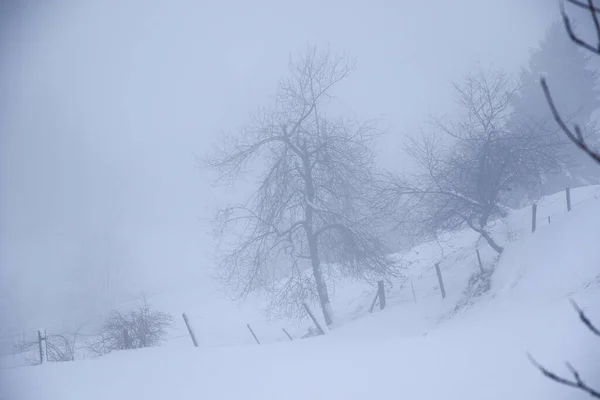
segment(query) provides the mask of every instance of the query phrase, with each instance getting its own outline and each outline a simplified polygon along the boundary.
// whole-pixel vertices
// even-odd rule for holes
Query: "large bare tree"
[[[433,125],[435,132],[410,141],[407,147],[408,152],[416,161],[421,171],[408,179],[403,179],[393,176],[383,184],[380,201],[385,201],[387,206],[403,206],[406,219],[413,222],[413,232],[435,235],[439,232],[455,230],[467,226],[481,235],[496,252],[501,253],[503,248],[491,235],[488,228],[489,221],[505,214],[505,202],[514,188],[535,186],[544,172],[550,171],[557,167],[555,148],[541,144],[532,126],[510,124],[510,99],[518,88],[501,72],[480,70],[476,73],[469,75],[462,85],[455,85],[459,110],[454,121],[435,119]]]
[[[218,171],[220,178],[239,178],[251,162],[258,170],[258,187],[245,203],[225,207],[218,212],[219,232],[231,232],[235,239],[227,243],[221,259],[221,278],[242,297],[254,291],[266,290],[270,295],[272,308],[288,314],[301,313],[303,301],[318,299],[328,326],[333,320],[327,280],[341,275],[364,279],[395,273],[395,266],[388,256],[385,246],[376,233],[376,220],[369,206],[374,169],[374,155],[372,147],[377,132],[372,126],[329,116],[327,111],[332,89],[351,73],[353,65],[349,59],[310,46],[300,59],[290,61],[290,78],[280,83],[274,106],[262,110],[252,124],[241,131],[238,136],[225,138],[214,157],[207,159],[208,165]]]

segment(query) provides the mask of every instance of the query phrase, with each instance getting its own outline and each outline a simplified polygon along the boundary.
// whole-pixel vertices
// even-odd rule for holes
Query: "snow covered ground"
[[[163,304],[175,313],[188,312],[202,346],[193,348],[180,323],[167,345],[157,348],[113,353],[105,357],[61,364],[48,364],[0,371],[0,399],[90,400],[141,399],[339,399],[383,398],[388,399],[577,399],[590,397],[545,379],[527,360],[527,351],[549,368],[566,375],[565,360],[575,365],[590,384],[600,387],[598,372],[600,341],[581,324],[568,299],[575,299],[594,322],[600,319],[600,187],[586,187],[572,190],[573,210],[567,214],[564,193],[548,197],[538,204],[537,232],[531,234],[531,207],[514,211],[503,221],[495,222],[493,234],[507,248],[498,263],[494,264],[495,254],[471,232],[465,231],[442,238],[439,242],[423,244],[400,256],[409,264],[407,281],[394,282],[389,290],[388,308],[371,314],[367,312],[376,290],[367,284],[351,283],[337,286],[333,303],[337,318],[335,328],[325,336],[291,342],[282,333],[283,326],[296,337],[304,331],[309,323],[295,324],[289,321],[267,321],[245,308],[229,313],[206,313],[219,302],[199,307],[193,292],[164,295]],[[475,248],[480,249],[485,269],[495,267],[488,292],[466,291],[469,279],[479,271]],[[441,299],[434,266],[439,261],[448,297]],[[245,328],[250,322],[264,344],[257,346]]]

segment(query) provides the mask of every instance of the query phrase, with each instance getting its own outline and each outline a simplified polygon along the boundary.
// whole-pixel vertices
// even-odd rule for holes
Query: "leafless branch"
[[[570,3],[581,8],[588,10],[593,10],[597,13],[599,13],[600,12],[600,8],[595,7],[591,1],[584,2],[576,0],[566,0]]]
[[[591,332],[598,336],[600,336],[600,330],[597,329],[591,322],[580,307],[579,307],[575,301],[571,300],[571,303],[574,308],[578,314],[580,319]]]
[[[597,162],[600,162],[600,154],[594,150],[587,144],[585,139],[579,126],[575,125],[572,131],[563,120],[556,108],[545,78],[541,77],[541,84],[547,101],[552,113],[553,117],[562,130],[573,143]]]
[[[566,2],[588,10],[593,20],[596,30],[598,42],[595,46],[586,42],[586,41],[577,36],[573,29],[570,18],[566,12],[564,5],[564,1],[560,2],[561,14],[564,25],[571,40],[579,46],[596,54],[600,54],[600,24],[597,13],[600,11],[593,5],[593,0],[588,0],[586,4],[576,0],[566,0]]]
[[[585,383],[581,378],[579,372],[568,363],[566,364],[574,379],[572,380],[562,377],[553,372],[550,371],[544,367],[535,360],[531,354],[528,354],[528,356],[533,365],[542,372],[543,375],[552,380],[560,384],[578,389],[589,394],[595,398],[600,398],[600,393]]]

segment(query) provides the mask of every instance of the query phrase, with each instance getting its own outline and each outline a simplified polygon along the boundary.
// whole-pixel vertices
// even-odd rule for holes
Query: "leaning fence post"
[[[385,308],[386,304],[386,298],[384,282],[383,280],[379,280],[378,283],[378,291],[380,303],[380,309],[382,310]]]
[[[435,266],[436,271],[438,279],[442,297],[442,299],[444,299],[446,295],[443,281],[441,271],[439,265],[439,263],[436,263]]]
[[[379,297],[379,291],[377,291],[375,296],[370,307],[369,312],[372,313],[373,313],[376,303]]]
[[[46,358],[46,362],[50,362],[49,358],[48,347],[48,338],[47,331],[48,330],[44,329],[44,353]]]
[[[410,283],[411,283],[412,294],[414,303],[418,302],[416,300],[416,296],[414,287],[412,279],[411,279]]]
[[[41,330],[38,330],[38,340],[39,350],[40,360],[40,364],[43,364],[44,360],[44,353],[42,344],[42,340],[44,340],[44,338],[42,336]]]
[[[478,260],[479,267],[482,273],[484,273],[485,272],[483,266],[479,250],[480,249],[476,249],[476,252]]]
[[[186,326],[189,334],[192,340],[195,347],[198,347],[198,343],[196,339],[195,335],[187,317],[185,313],[183,313],[182,316]]]
[[[537,207],[537,202],[532,205],[532,232],[535,232],[536,228]]]
[[[303,306],[305,310],[317,328],[320,334],[325,334],[325,332],[311,311],[309,307],[306,303],[303,303]]]
[[[570,189],[568,186],[566,189],[566,195],[567,207],[567,211],[571,211],[571,200]]]
[[[258,338],[252,329],[250,325],[251,324],[247,324],[247,327],[250,332],[255,340],[257,344],[261,345],[260,344],[260,342]]]
[[[293,339],[291,335],[287,332],[285,328],[282,328],[283,331],[290,340],[293,341]]]

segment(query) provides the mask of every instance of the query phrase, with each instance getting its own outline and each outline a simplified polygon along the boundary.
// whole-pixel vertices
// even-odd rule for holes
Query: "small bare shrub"
[[[145,295],[142,295],[135,309],[124,312],[113,310],[105,321],[97,337],[88,346],[91,352],[97,355],[103,355],[115,350],[123,350],[158,346],[165,341],[168,333],[168,329],[173,326],[173,319],[170,314],[160,311],[153,310],[149,304]]]

